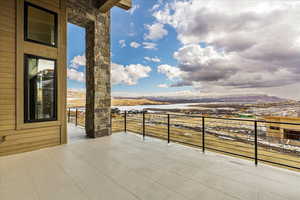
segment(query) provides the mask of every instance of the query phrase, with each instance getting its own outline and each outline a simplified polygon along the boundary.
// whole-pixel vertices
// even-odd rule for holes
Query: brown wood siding
[[[60,142],[60,135],[56,133],[60,132],[60,127],[54,127],[48,128],[50,127],[46,128],[43,128],[27,130],[18,131],[6,137],[6,141],[2,144],[0,146],[0,156],[29,151],[32,150],[43,148],[50,146],[58,145]]]
[[[16,16],[15,18],[16,12],[15,1],[0,1],[1,16],[0,19],[0,81],[0,131],[15,130],[15,86],[15,53],[16,48],[15,44]]]
[[[4,139],[4,142],[0,143],[0,152],[0,156],[30,151],[61,144],[61,131],[63,120],[51,123],[37,124],[34,123],[24,127],[18,128],[17,124],[18,120],[18,117],[23,113],[16,110],[17,102],[21,102],[20,105],[23,106],[18,95],[19,90],[16,89],[24,87],[22,81],[17,82],[18,78],[23,76],[23,74],[18,73],[23,67],[23,56],[19,57],[18,53],[24,54],[27,51],[34,54],[42,54],[47,56],[54,57],[58,60],[62,59],[61,63],[64,63],[64,58],[57,55],[54,50],[44,46],[32,43],[24,42],[23,39],[17,42],[17,38],[22,38],[20,34],[16,34],[17,29],[23,31],[23,24],[20,22],[20,27],[16,27],[17,21],[23,21],[22,12],[18,12],[18,20],[16,15],[17,7],[16,2],[22,4],[24,0],[2,0],[0,4],[1,13],[0,18],[0,96],[0,142]],[[61,3],[60,0],[28,0],[28,2],[34,3],[40,6],[60,12]],[[64,39],[57,50],[65,51],[65,39]],[[66,78],[65,75],[61,75],[61,79]],[[57,66],[60,68],[66,66]],[[61,33],[59,34],[63,35],[66,33]],[[21,65],[16,65],[17,62]],[[61,29],[65,31],[65,28]],[[66,91],[61,91],[62,93]]]
[[[52,10],[52,9],[57,8],[57,9],[60,8],[60,0],[24,0],[34,4],[39,5],[39,6],[48,8]]]

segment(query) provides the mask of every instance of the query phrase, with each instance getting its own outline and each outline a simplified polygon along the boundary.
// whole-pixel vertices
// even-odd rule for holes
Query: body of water
[[[176,109],[191,108],[192,105],[197,105],[200,103],[186,103],[184,104],[177,104],[159,105],[146,105],[128,106],[112,106],[112,108],[117,108],[121,111],[125,111],[136,110],[141,111],[145,109],[151,109],[149,108],[158,109]]]
[[[112,108],[117,108],[121,111],[131,111],[129,110],[141,111],[145,109],[151,109],[149,108],[160,109],[176,109],[191,108],[193,104],[194,105],[198,105],[200,103],[186,103],[182,104],[176,104],[158,105],[146,105],[128,106],[112,106]],[[83,111],[86,109],[83,107],[78,108],[79,111]],[[77,109],[73,108],[71,110],[75,111]]]
[[[150,108],[157,109],[182,109],[187,108],[185,109],[192,108],[194,104],[196,106],[193,108],[202,108],[198,105],[202,103],[184,103],[180,104],[175,104],[157,105],[145,105],[127,106],[112,106],[112,108],[117,108],[121,111],[131,111],[129,110],[141,111],[145,109],[152,109]],[[83,111],[86,109],[83,106],[82,108],[78,108],[78,110]],[[216,104],[214,103],[203,103],[206,104]],[[225,107],[221,109],[226,109],[226,107]],[[204,108],[202,109],[206,109],[208,108]],[[233,108],[229,108],[227,109],[231,109]],[[74,110],[76,109],[71,109]]]

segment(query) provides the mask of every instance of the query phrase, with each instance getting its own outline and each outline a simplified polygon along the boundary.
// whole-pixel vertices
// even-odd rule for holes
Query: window
[[[57,39],[57,14],[51,11],[45,9],[26,2],[25,1],[24,20],[24,36],[26,41],[36,42],[38,43],[56,47]]]
[[[57,100],[56,96],[57,92],[56,81],[56,61],[54,60],[39,57],[30,55],[25,55],[25,74],[24,79],[25,83],[24,94],[25,101],[24,102],[24,111],[25,116],[24,117],[25,123],[31,122],[50,121],[55,121],[57,118],[56,114],[57,112]]]
[[[270,129],[275,130],[280,130],[280,127],[272,126],[270,126]]]
[[[285,139],[298,140],[300,141],[300,131],[299,131],[284,129],[284,137]]]

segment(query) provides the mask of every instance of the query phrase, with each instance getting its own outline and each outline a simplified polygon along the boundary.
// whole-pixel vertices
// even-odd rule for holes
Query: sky
[[[296,99],[300,99],[300,2],[295,0],[248,0],[242,1],[226,0],[133,0],[133,9],[126,11],[116,7],[111,10],[111,44],[112,92],[113,96],[210,96],[264,94]],[[74,89],[85,89],[85,80],[85,29],[69,24],[68,29],[68,87]]]

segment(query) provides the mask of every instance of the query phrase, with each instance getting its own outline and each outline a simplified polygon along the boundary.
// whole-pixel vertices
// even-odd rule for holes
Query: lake
[[[142,111],[142,110],[151,108],[158,109],[180,109],[189,107],[193,105],[197,105],[200,103],[186,103],[182,104],[176,104],[158,105],[146,105],[128,106],[112,106],[112,108],[117,108],[121,111],[126,111],[135,110]]]

